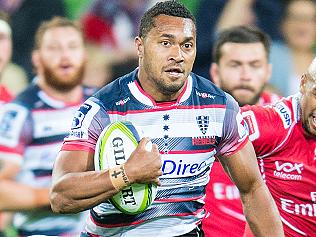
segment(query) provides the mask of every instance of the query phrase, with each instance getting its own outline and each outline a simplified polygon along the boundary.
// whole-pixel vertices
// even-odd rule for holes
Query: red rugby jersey
[[[285,236],[289,237],[306,236],[316,236],[316,138],[305,135],[300,118],[300,95],[298,94],[279,101],[273,106],[264,107],[256,106],[249,106],[242,108],[244,118],[248,127],[250,139],[252,140],[258,159],[259,169],[275,201],[280,213],[284,228]]]
[[[242,237],[245,229],[245,218],[243,214],[242,206],[238,189],[233,183],[223,169],[219,162],[214,162],[210,177],[210,181],[206,188],[205,208],[209,213],[203,221],[203,227],[206,237],[220,236],[223,237]],[[282,97],[264,90],[259,100],[258,104],[263,105],[274,103]]]

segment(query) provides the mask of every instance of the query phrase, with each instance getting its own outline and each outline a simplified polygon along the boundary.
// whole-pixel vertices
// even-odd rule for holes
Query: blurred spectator
[[[148,6],[149,0],[96,0],[84,16],[82,22],[84,31],[87,41],[98,45],[104,49],[113,50],[114,57],[113,60],[117,59],[122,60],[127,58],[125,57],[137,57],[136,52],[133,47],[134,37],[137,36],[137,31],[141,16],[144,13]]]
[[[197,13],[196,20],[197,18],[197,58],[194,66],[193,71],[209,79],[209,74],[208,72],[209,66],[212,60],[211,55],[213,44],[217,32],[223,29],[239,25],[255,25],[268,34],[273,40],[281,38],[281,34],[277,27],[271,27],[279,24],[283,6],[283,0],[207,0],[201,0],[200,7]]]
[[[12,98],[12,96],[8,89],[3,85],[2,78],[3,72],[6,67],[9,63],[11,58],[12,52],[12,40],[11,38],[12,34],[11,29],[3,13],[0,12],[0,77],[1,81],[0,86],[0,103],[1,105],[6,102],[10,101]]]
[[[289,0],[284,10],[283,18],[281,26],[284,38],[284,41],[276,41],[272,46],[271,55],[270,59],[272,64],[277,65],[272,72],[271,84],[275,87],[279,89],[284,96],[297,93],[299,88],[300,80],[300,75],[303,74],[310,64],[315,56],[315,50],[313,47],[316,41],[316,5],[315,1],[309,0]]]
[[[61,16],[65,16],[64,9],[63,0],[0,0],[0,9],[7,11],[10,15],[11,24],[13,33],[13,62],[23,67],[27,74],[29,80],[31,80],[34,75],[31,60],[31,54],[34,44],[34,35],[39,25],[42,21],[47,20],[56,15]]]
[[[0,117],[0,210],[17,212],[14,216],[13,223],[20,236],[31,236],[35,235],[48,236],[79,236],[81,226],[82,215],[58,215],[51,211],[48,198],[48,193],[51,182],[52,170],[56,155],[61,146],[64,137],[67,133],[75,112],[80,104],[95,91],[88,89],[84,89],[81,85],[86,58],[83,36],[79,26],[64,18],[55,18],[50,21],[42,23],[35,36],[35,49],[32,56],[33,62],[37,72],[37,79],[11,102],[4,105]]]
[[[4,98],[1,99],[1,97],[6,97],[10,94],[15,95],[21,91],[27,86],[28,82],[27,77],[24,70],[19,66],[11,62],[12,50],[12,31],[9,25],[9,19],[8,15],[4,12],[0,10],[0,53],[1,51],[0,58],[0,103]]]
[[[91,60],[88,63],[87,69],[84,77],[85,84],[92,86],[99,84],[103,84],[96,78],[100,78],[99,72],[107,76],[103,80],[105,84],[112,80],[113,76],[112,69],[119,68],[124,70],[117,76],[120,76],[134,68],[138,61],[137,57],[137,53],[134,46],[134,39],[138,34],[137,30],[142,14],[156,1],[150,0],[96,0],[91,3],[91,6],[82,17],[82,23],[85,36],[89,46],[89,52]],[[96,59],[101,60],[101,63],[96,62]]]

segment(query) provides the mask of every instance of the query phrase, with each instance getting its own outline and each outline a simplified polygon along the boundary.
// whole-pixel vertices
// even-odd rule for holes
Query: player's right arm
[[[93,207],[101,203],[110,198],[118,192],[113,185],[108,170],[94,171],[93,153],[85,151],[61,151],[58,156],[53,171],[53,182],[50,195],[52,209],[56,212],[63,213],[70,213],[79,212]],[[157,146],[154,144],[151,151],[147,151],[145,148],[149,138],[143,138],[136,149],[128,160],[124,165],[126,174],[129,179],[130,183],[146,183],[153,182],[159,185],[158,177],[162,175],[161,168],[161,161],[159,152]]]

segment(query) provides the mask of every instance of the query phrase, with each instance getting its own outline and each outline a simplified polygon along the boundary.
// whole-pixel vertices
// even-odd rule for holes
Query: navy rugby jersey
[[[107,201],[91,209],[89,218],[86,225],[86,231],[94,236],[149,236],[153,234],[164,237],[184,234],[190,232],[201,220],[205,214],[204,207],[205,186],[208,182],[210,169],[216,155],[230,155],[242,148],[248,139],[243,126],[243,121],[237,104],[232,97],[222,91],[209,81],[191,73],[182,92],[175,102],[157,103],[142,89],[137,80],[137,69],[106,86],[85,102],[77,112],[69,135],[65,140],[62,150],[80,150],[94,153],[96,142],[103,129],[110,123],[116,121],[130,121],[144,132],[144,136],[150,137],[153,143],[157,144],[161,154],[163,174],[160,178],[162,186],[158,187],[156,198],[153,204],[142,213],[135,215],[127,215],[120,212]]]
[[[88,88],[84,89],[82,101],[75,104],[66,104],[49,96],[35,84],[32,84],[14,100],[10,103],[3,105],[0,115],[0,155],[1,159],[10,159],[10,161],[17,162],[21,167],[21,171],[18,176],[18,181],[34,187],[45,188],[49,188],[51,184],[51,179],[53,164],[58,153],[62,145],[64,138],[68,133],[74,114],[79,107],[95,90]],[[18,230],[21,235],[50,235],[78,236],[78,230],[75,230],[78,226],[80,215],[66,215],[56,214],[46,208],[16,213],[14,217],[14,225]]]

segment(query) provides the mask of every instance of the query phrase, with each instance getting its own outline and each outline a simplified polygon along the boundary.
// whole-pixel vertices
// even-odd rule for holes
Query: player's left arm
[[[247,143],[240,149],[232,155],[219,157],[220,160],[223,166],[239,190],[243,206],[245,216],[250,227],[255,236],[284,236],[282,225],[278,211],[273,199],[262,179],[259,171],[254,150],[251,142],[247,141]]]

